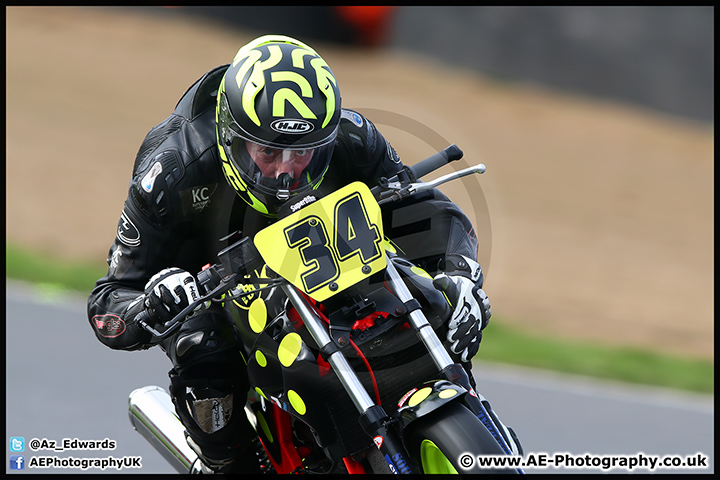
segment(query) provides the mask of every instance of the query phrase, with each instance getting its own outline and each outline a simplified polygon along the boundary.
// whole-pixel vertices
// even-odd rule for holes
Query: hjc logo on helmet
[[[313,124],[304,120],[292,119],[280,119],[272,122],[270,126],[274,130],[280,133],[299,134],[304,134],[313,130],[314,128]]]

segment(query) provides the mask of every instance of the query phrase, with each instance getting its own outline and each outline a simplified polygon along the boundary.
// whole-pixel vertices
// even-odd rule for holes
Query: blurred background
[[[454,142],[463,149],[466,158],[438,171],[436,175],[483,162],[487,173],[442,186],[475,223],[493,316],[475,361],[478,383],[501,417],[518,431],[527,452],[709,454],[713,471],[713,396],[689,397],[662,389],[644,389],[497,365],[498,361],[709,392],[714,391],[714,7],[127,7],[6,7],[6,276],[66,282],[80,277],[81,292],[62,296],[46,285],[39,289],[8,282],[6,313],[6,437],[112,439],[119,444],[113,455],[143,455],[143,473],[167,473],[170,467],[128,426],[127,393],[144,384],[167,386],[168,361],[158,348],[130,354],[110,350],[96,340],[85,319],[84,302],[93,281],[102,275],[127,193],[134,158],[146,133],[169,115],[187,88],[208,70],[231,61],[239,47],[261,34],[282,33],[306,41],[326,59],[338,80],[345,106],[366,113],[409,165]],[[88,458],[109,454],[84,452]]]
[[[714,108],[713,41],[714,23],[712,7],[541,7],[488,7],[323,6],[319,7],[284,7],[281,15],[275,7],[181,7],[182,14],[203,16],[243,30],[276,31],[307,39],[365,48],[382,48],[415,53],[451,65],[470,68],[483,74],[515,82],[531,82],[602,98],[612,98],[703,121],[713,121]]]
[[[465,159],[437,174],[481,162],[487,165],[486,174],[442,188],[472,217],[481,240],[480,255],[495,320],[528,332],[613,345],[629,345],[711,360],[713,353],[714,8],[708,7],[10,7],[6,8],[7,242],[58,258],[103,264],[125,199],[134,157],[146,132],[169,115],[185,90],[207,70],[230,61],[240,46],[263,33],[283,33],[310,43],[325,58],[338,78],[345,106],[368,114],[409,165],[454,142],[465,151]]]

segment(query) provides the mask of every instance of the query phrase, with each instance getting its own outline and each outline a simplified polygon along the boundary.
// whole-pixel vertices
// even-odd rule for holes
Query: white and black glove
[[[152,324],[163,324],[172,319],[191,303],[199,299],[199,291],[194,277],[185,270],[173,267],[163,270],[151,277],[145,287],[145,294],[144,305]]]
[[[487,296],[481,288],[483,283],[483,274],[480,266],[476,261],[461,255],[453,255],[446,258],[446,272],[436,275],[433,280],[433,285],[438,289],[444,292],[454,309],[448,327],[447,340],[450,350],[459,356],[462,362],[467,362],[477,353],[482,337],[482,331],[487,325],[491,316],[491,307]]]

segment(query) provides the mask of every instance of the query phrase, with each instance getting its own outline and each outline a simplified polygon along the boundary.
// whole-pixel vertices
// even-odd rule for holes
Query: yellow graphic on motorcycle
[[[382,245],[383,237],[381,210],[368,187],[360,182],[355,182],[310,204],[257,233],[254,239],[254,244],[269,267],[316,301],[322,301],[361,281],[373,273],[380,271],[386,267],[385,250]],[[306,202],[305,197],[297,203]]]

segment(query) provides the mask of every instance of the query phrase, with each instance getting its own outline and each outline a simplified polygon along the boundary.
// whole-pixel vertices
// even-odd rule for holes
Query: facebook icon
[[[10,466],[9,464],[11,470],[23,470],[24,468],[24,456],[22,455],[11,455],[9,460],[10,464]]]

